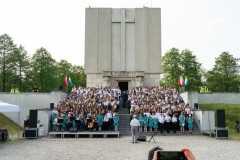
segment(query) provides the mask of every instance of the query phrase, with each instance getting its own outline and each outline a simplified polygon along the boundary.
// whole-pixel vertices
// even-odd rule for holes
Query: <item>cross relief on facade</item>
[[[120,18],[112,18],[112,23],[121,23],[121,42],[120,46],[121,44],[120,55],[121,67],[121,71],[126,71],[126,23],[135,23],[134,18],[126,18],[126,11],[125,9],[121,9],[121,14]]]

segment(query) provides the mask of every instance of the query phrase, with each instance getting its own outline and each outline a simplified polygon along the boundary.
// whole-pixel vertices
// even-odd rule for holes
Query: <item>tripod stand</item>
[[[154,137],[157,132],[156,130],[151,137],[149,141],[149,144],[152,139],[153,139],[155,143],[156,143],[156,142],[154,138]]]

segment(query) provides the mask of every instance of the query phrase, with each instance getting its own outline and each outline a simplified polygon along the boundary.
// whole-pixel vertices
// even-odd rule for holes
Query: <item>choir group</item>
[[[187,127],[190,133],[192,133],[193,114],[191,106],[185,103],[175,88],[170,88],[158,86],[159,87],[137,87],[124,93],[123,94],[119,88],[105,88],[99,87],[77,88],[73,88],[71,93],[63,100],[59,102],[52,112],[52,116],[51,120],[52,126],[52,130],[61,131],[69,131],[70,127],[74,127],[81,131],[84,130],[96,131],[107,130],[113,130],[118,131],[119,121],[119,116],[118,114],[121,97],[123,97],[123,103],[124,107],[127,107],[131,116],[135,115],[140,122],[139,131],[144,132],[160,131],[162,134],[165,129],[168,134],[172,129],[175,134],[178,129],[183,133]]]
[[[128,96],[127,106],[130,110],[132,116],[136,115],[140,123],[139,132],[145,132],[160,131],[161,134],[165,129],[167,133],[170,133],[170,130],[173,130],[174,134],[178,130],[183,133],[185,132],[185,128],[189,129],[189,133],[192,133],[193,123],[193,112],[191,107],[183,101],[182,97],[178,93],[178,92],[175,88],[159,87],[140,87],[129,91]]]
[[[52,112],[52,119],[51,117],[52,125],[52,130],[61,131],[69,131],[71,127],[78,128],[76,129],[81,131],[86,130],[93,131],[100,130],[98,131],[105,130],[113,130],[118,131],[118,124],[119,118],[118,113],[119,107],[119,103],[121,92],[118,88],[97,88],[93,87],[89,88],[80,88],[82,87],[76,88],[74,87],[69,95],[65,99],[60,101],[57,105]]]

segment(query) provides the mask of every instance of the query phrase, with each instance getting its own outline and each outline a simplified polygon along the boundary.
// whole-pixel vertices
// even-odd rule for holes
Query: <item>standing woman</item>
[[[143,118],[144,126],[144,132],[147,132],[148,122],[148,118],[146,114],[145,113]]]
[[[138,119],[140,123],[139,130],[139,132],[142,132],[143,130],[144,122],[142,121],[144,121],[142,113],[141,115],[140,113]]]
[[[148,119],[149,121],[149,131],[152,132],[153,123],[153,119],[152,116],[154,115],[150,114]]]
[[[99,127],[98,128],[100,132],[102,130],[103,120],[104,117],[102,113],[101,115],[100,112],[97,116],[97,120],[98,124]]]
[[[152,116],[153,120],[153,127],[155,130],[156,133],[158,128],[159,128],[158,125],[159,120],[158,119],[155,114],[154,112],[153,114],[153,118]]]
[[[183,133],[185,132],[185,128],[184,130],[185,124],[185,117],[184,112],[181,112],[181,115],[179,116],[179,120],[180,132]]]
[[[22,135],[24,138],[25,134],[25,129],[29,127],[29,115],[26,115],[25,119],[24,120],[24,127],[23,125],[24,130]]]
[[[189,114],[188,120],[188,124],[189,132],[191,135],[192,133],[193,123],[192,125],[193,121],[191,114]]]
[[[113,124],[115,132],[118,131],[118,127],[119,117],[117,111],[113,117],[113,121],[114,123]]]

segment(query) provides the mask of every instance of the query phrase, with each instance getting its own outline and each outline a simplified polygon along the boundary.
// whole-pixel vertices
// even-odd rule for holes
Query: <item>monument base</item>
[[[125,89],[127,84],[127,89],[129,90],[135,87],[146,86],[159,86],[160,84],[160,75],[158,74],[149,73],[137,72],[115,72],[111,73],[107,72],[109,73],[97,74],[93,73],[91,74],[87,74],[87,87],[119,87],[124,83],[124,87]]]

